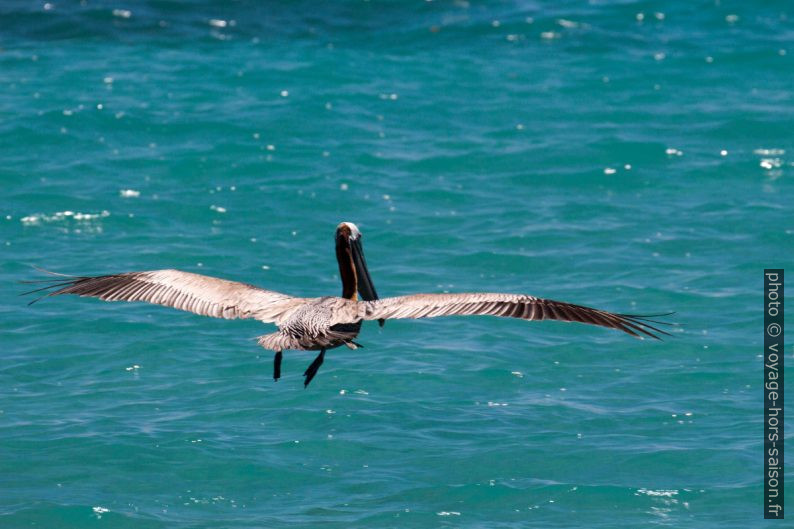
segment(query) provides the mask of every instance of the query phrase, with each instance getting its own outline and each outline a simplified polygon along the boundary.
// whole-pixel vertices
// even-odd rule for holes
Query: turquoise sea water
[[[3,2],[0,8],[0,349],[0,527],[86,528],[445,527],[779,527],[762,518],[761,269],[792,266],[794,245],[794,10],[789,2],[394,2],[54,2]],[[485,290],[528,293],[623,312],[675,312],[673,336],[658,344],[590,326],[484,318],[457,318],[365,324],[362,350],[331,350],[314,383],[304,391],[301,374],[315,353],[287,352],[280,382],[271,381],[271,356],[251,339],[274,329],[256,322],[214,320],[153,306],[61,297],[27,307],[18,280],[42,278],[32,265],[79,275],[172,267],[234,279],[301,296],[336,295],[341,291],[333,253],[333,229],[343,219],[361,227],[371,273],[381,296],[425,292]]]

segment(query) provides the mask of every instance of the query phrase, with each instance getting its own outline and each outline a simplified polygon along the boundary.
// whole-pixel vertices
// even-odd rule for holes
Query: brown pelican
[[[548,319],[591,324],[620,330],[636,337],[646,336],[659,339],[658,334],[668,334],[649,323],[663,324],[646,316],[613,313],[583,306],[520,294],[490,293],[419,294],[379,299],[368,271],[362,247],[362,236],[356,225],[350,222],[342,222],[336,229],[336,253],[342,285],[342,297],[298,298],[243,283],[176,270],[162,270],[131,272],[100,276],[71,276],[55,274],[63,278],[38,281],[47,285],[24,294],[54,289],[41,297],[65,294],[94,297],[107,301],[144,301],[208,316],[227,319],[252,318],[277,325],[279,331],[258,337],[259,345],[274,352],[274,380],[280,377],[283,350],[320,350],[319,354],[304,372],[304,387],[308,386],[323,362],[326,350],[344,345],[353,350],[362,346],[353,340],[359,335],[363,320],[378,320],[382,326],[385,319],[404,318],[426,318],[457,315],[488,315],[533,320]]]

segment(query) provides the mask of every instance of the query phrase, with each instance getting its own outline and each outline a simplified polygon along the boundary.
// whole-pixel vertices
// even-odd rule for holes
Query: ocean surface
[[[762,519],[762,268],[794,268],[794,8],[790,2],[686,1],[470,1],[212,2],[19,0],[0,5],[0,528],[492,528],[783,527]],[[622,312],[672,312],[670,336],[660,343],[586,325],[479,317],[367,323],[358,339],[365,349],[333,349],[308,390],[301,375],[316,353],[288,351],[279,383],[272,381],[272,355],[253,340],[275,328],[250,320],[215,320],[156,306],[57,296],[28,307],[21,281],[48,277],[33,267],[84,275],[171,268],[218,276],[302,296],[338,295],[341,290],[333,249],[333,231],[340,220],[358,223],[375,285],[382,297],[418,292],[515,291]],[[794,509],[794,483],[788,470],[787,507]]]

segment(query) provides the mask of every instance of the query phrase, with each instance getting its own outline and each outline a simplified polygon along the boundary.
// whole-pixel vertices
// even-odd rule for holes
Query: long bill
[[[371,301],[379,299],[378,295],[369,273],[360,238],[350,241],[351,252],[353,264],[357,281],[357,290],[359,294],[364,301]]]

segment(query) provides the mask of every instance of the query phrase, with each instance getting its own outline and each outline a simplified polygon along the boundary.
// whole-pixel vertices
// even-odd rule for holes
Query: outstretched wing
[[[279,321],[301,304],[301,299],[262,289],[251,285],[183,271],[162,270],[135,272],[92,277],[64,276],[60,279],[44,280],[45,286],[25,294],[55,289],[42,297],[64,294],[73,294],[85,297],[94,297],[108,301],[141,301],[157,304],[212,317],[229,319],[252,318],[271,323]]]
[[[462,293],[458,294],[420,294],[389,298],[359,303],[359,315],[362,319],[371,320],[379,319],[426,318],[459,315],[487,315],[517,318],[527,320],[542,320],[547,319],[583,323],[617,329],[637,337],[645,335],[659,340],[656,333],[670,335],[649,323],[666,324],[643,316],[613,313],[588,307],[525,295],[515,294],[483,293]]]

